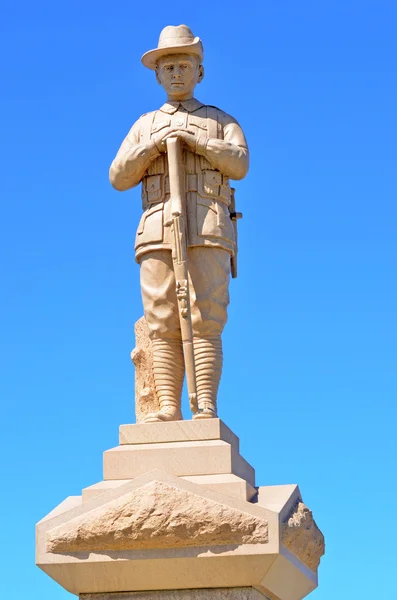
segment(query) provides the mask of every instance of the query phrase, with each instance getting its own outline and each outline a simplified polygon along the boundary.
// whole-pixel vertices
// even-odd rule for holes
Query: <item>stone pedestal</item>
[[[245,600],[300,600],[316,587],[318,564],[324,548],[324,539],[302,499],[297,485],[256,487],[254,469],[240,456],[238,439],[219,418],[210,420],[126,425],[120,427],[120,446],[104,452],[104,480],[84,489],[81,496],[69,497],[37,525],[37,564],[64,587],[84,600],[187,600],[194,599]]]
[[[152,592],[138,592],[116,593],[94,594],[84,594],[80,595],[80,600],[270,600],[256,589],[249,587],[240,587],[238,588],[220,588],[160,591]]]

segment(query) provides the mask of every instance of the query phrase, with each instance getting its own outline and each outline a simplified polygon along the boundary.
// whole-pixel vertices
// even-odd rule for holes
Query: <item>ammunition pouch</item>
[[[230,206],[231,194],[229,182],[229,178],[214,170],[205,170],[196,174],[186,174],[185,179],[185,192],[197,192],[201,198],[213,198],[220,202],[228,207]],[[142,181],[142,204],[143,210],[146,210],[155,204],[165,201],[170,191],[168,175],[162,174],[146,176]]]

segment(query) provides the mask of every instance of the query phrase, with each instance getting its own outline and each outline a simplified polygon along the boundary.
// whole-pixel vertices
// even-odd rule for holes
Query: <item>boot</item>
[[[217,418],[217,411],[216,400],[222,369],[222,344],[220,336],[208,338],[194,338],[194,349],[196,376],[197,396],[197,404],[198,408],[197,412],[193,415],[193,419]]]
[[[156,412],[148,414],[144,420],[145,423],[174,421],[182,420],[181,408],[181,396],[184,374],[184,362],[181,341],[177,340],[154,339],[152,342],[153,356],[153,368],[156,394],[159,401],[160,410]]]

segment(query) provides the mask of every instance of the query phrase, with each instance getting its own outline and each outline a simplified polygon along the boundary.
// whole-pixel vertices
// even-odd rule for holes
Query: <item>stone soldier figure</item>
[[[242,130],[236,120],[216,107],[203,104],[193,97],[194,88],[203,78],[203,47],[200,39],[185,25],[167,27],[161,32],[157,48],[144,54],[142,58],[143,65],[155,71],[158,83],[162,85],[167,95],[167,101],[160,109],[141,116],[125,138],[110,168],[110,180],[115,189],[123,191],[142,183],[143,214],[137,230],[135,249],[139,266],[144,313],[152,342],[154,379],[160,410],[150,415],[145,421],[172,421],[181,419],[180,401],[184,375],[184,362],[172,252],[170,185],[167,158],[167,140],[174,138],[181,140],[184,149],[183,160],[185,179],[189,284],[197,398],[197,410],[192,418],[209,418],[217,416],[216,400],[222,367],[221,335],[227,319],[228,293],[231,260],[236,250],[234,229],[229,210],[232,196],[229,179],[240,180],[246,176],[249,159],[247,144]]]

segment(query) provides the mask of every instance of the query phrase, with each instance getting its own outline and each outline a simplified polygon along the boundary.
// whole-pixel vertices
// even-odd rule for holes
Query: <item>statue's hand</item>
[[[196,152],[197,144],[197,140],[196,135],[193,131],[185,129],[170,129],[167,133],[163,139],[164,143],[168,139],[175,138],[180,139],[188,149],[192,152]]]
[[[166,151],[166,142],[165,137],[168,132],[168,130],[167,129],[165,133],[164,131],[158,133],[154,135],[152,135],[151,139],[154,143],[157,149],[160,153],[165,153]]]

